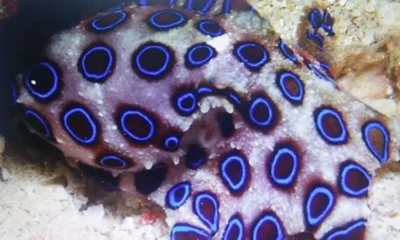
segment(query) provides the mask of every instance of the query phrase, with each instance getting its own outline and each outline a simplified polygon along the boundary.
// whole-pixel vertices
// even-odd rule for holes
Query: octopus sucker
[[[366,239],[365,231],[369,214],[366,200],[370,183],[379,168],[384,164],[398,160],[398,124],[339,89],[327,63],[317,61],[299,47],[285,43],[274,31],[264,29],[268,24],[255,13],[243,0],[161,1],[139,1],[135,6],[110,11],[83,21],[77,26],[57,34],[50,40],[43,51],[43,58],[30,68],[18,82],[18,104],[22,105],[24,121],[38,134],[62,151],[74,167],[102,183],[109,190],[128,191],[146,198],[164,208],[171,239],[333,239],[337,238]],[[311,26],[325,32],[330,37],[334,35],[334,21],[327,11],[313,10],[309,16]],[[321,42],[315,30],[309,37]],[[260,23],[252,26],[248,22]]]

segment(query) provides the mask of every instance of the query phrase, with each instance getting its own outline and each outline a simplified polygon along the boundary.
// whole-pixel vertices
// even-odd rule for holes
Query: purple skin
[[[268,24],[250,11],[235,11],[240,9],[226,9],[227,6],[248,6],[240,1],[217,0],[213,1],[201,1],[171,8],[169,1],[159,2],[162,6],[149,6],[155,1],[139,1],[147,7],[129,8],[101,15],[54,36],[43,53],[46,64],[36,65],[19,80],[18,103],[41,115],[26,114],[28,123],[38,134],[51,132],[50,142],[63,151],[70,164],[103,184],[109,191],[118,189],[143,195],[165,209],[171,239],[283,239],[289,236],[311,236],[317,239],[324,237],[351,235],[364,240],[365,230],[357,220],[367,219],[366,198],[369,182],[375,171],[392,156],[396,156],[397,142],[392,140],[397,133],[395,123],[335,87],[334,81],[323,81],[307,68],[310,63],[287,43],[282,49],[278,36],[263,31]],[[213,22],[209,27],[199,27],[198,23],[206,19]],[[258,27],[250,27],[243,22],[259,22]],[[220,17],[221,13],[230,12],[232,18]],[[200,10],[201,16],[192,9]],[[352,165],[346,165],[351,158]],[[346,211],[351,205],[352,211]]]

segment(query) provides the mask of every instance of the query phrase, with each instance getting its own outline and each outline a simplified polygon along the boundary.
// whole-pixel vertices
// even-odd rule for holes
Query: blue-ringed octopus
[[[260,239],[365,239],[369,212],[367,205],[368,188],[376,170],[384,163],[398,159],[398,128],[396,123],[340,90],[337,86],[327,64],[316,61],[298,47],[283,42],[244,0],[140,0],[135,4],[112,10],[84,20],[76,26],[55,35],[48,42],[39,61],[18,78],[18,104],[23,106],[22,116],[31,129],[62,151],[71,165],[100,179],[110,189],[117,189],[143,195],[164,208],[171,239],[221,239],[225,240]],[[332,36],[332,18],[323,22],[312,18],[313,27],[323,27]]]

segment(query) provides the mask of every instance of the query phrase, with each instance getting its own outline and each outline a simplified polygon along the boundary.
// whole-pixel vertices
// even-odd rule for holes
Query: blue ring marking
[[[52,137],[52,132],[49,125],[45,119],[38,113],[35,111],[31,109],[27,109],[24,114],[26,118],[27,117],[32,117],[39,121],[42,125],[44,129],[45,130],[44,135],[47,139],[51,139]]]
[[[125,169],[129,167],[129,166],[128,162],[124,159],[116,155],[108,154],[109,155],[102,156],[99,160],[99,164],[104,167],[118,169]],[[113,166],[109,164],[107,164],[107,161],[111,161],[118,162],[120,166]]]
[[[299,157],[297,152],[296,152],[292,149],[288,147],[284,147],[277,149],[274,153],[269,172],[273,182],[274,183],[280,187],[288,187],[294,183],[297,177],[299,164]],[[276,169],[278,162],[280,158],[283,154],[289,154],[293,160],[293,167],[289,175],[285,178],[280,178],[276,176]]]
[[[112,13],[106,15],[100,16],[94,19],[91,23],[91,25],[93,29],[101,32],[102,31],[107,31],[123,23],[127,18],[127,13],[122,10],[119,10]],[[102,27],[98,26],[97,27],[97,22],[103,18],[111,15],[114,14],[120,14],[120,18],[115,22],[107,26]]]
[[[156,12],[151,15],[148,22],[150,26],[158,30],[162,30],[162,31],[171,29],[182,26],[187,22],[187,18],[181,13],[179,11],[168,9],[164,10],[161,10]],[[157,23],[156,18],[163,14],[171,14],[177,16],[178,16],[178,20],[174,22],[171,22],[167,24]]]
[[[330,67],[328,63],[326,62],[319,62],[320,66],[325,72],[329,72],[330,71]]]
[[[171,56],[172,54],[166,46],[159,44],[154,44],[147,46],[146,46],[142,49],[140,51],[137,55],[135,60],[137,68],[141,73],[142,74],[155,78],[159,78],[161,74],[162,75],[165,74],[168,69],[168,65],[169,65],[172,58]],[[158,49],[162,51],[165,55],[166,59],[163,65],[159,70],[155,71],[150,71],[145,69],[140,62],[140,59],[143,54],[150,49]]]
[[[307,64],[307,67],[319,78],[323,80],[327,81],[331,83],[336,87],[337,85],[334,79],[327,73],[323,73],[317,69],[318,68],[314,66],[316,65],[309,63],[311,64]],[[324,71],[326,71],[326,68],[321,66]]]
[[[297,63],[298,61],[298,60],[292,49],[289,48],[285,42],[282,42],[284,41],[280,39],[279,41],[279,45],[278,45],[280,50],[282,54],[283,55],[287,58],[294,63]]]
[[[212,6],[215,2],[215,0],[207,0],[207,2],[203,8],[199,11],[196,11],[201,15],[203,15],[210,10]],[[186,0],[186,8],[191,11],[195,11],[193,9],[193,0]],[[198,1],[200,0],[196,0],[194,1]]]
[[[353,232],[361,228],[366,228],[367,224],[367,221],[364,219],[359,219],[359,220],[351,222],[348,224],[346,226],[334,229],[327,233],[322,239],[325,240],[346,239],[348,239],[347,236]]]
[[[226,33],[225,32],[223,28],[215,21],[211,20],[200,20],[197,24],[196,26],[199,31],[205,35],[207,35],[213,37],[217,37],[222,35]],[[207,29],[207,25],[210,27],[215,28],[217,29]],[[216,30],[217,31],[212,31],[212,30]]]
[[[227,100],[231,103],[237,108],[242,104],[242,101],[240,97],[233,89],[228,87],[228,88],[223,89],[221,92],[221,94],[227,98]]]
[[[321,34],[317,32],[313,32],[309,30],[306,33],[307,39],[311,41],[316,44],[319,48],[323,48],[324,44],[324,38]]]
[[[229,100],[237,105],[240,105],[241,104],[241,100],[240,100],[239,96],[236,95],[236,93],[231,93],[233,92],[229,93],[228,97],[228,101]]]
[[[329,14],[327,10],[324,10],[323,15],[323,21],[321,25],[322,29],[329,35],[327,36],[332,36],[334,35],[333,28],[333,20],[330,14]]]
[[[155,125],[151,117],[139,110],[125,110],[120,118],[120,125],[122,129],[124,135],[126,135],[132,140],[140,143],[147,142],[152,140],[155,134]],[[125,124],[126,118],[129,116],[138,116],[144,120],[149,124],[150,128],[150,130],[147,136],[142,137],[138,136],[133,133],[126,127],[126,122]]]
[[[390,136],[389,132],[385,126],[381,123],[377,121],[370,121],[366,123],[365,123],[362,128],[362,137],[367,147],[372,154],[377,158],[380,163],[385,163],[388,161],[389,157],[389,148]],[[369,138],[369,134],[371,130],[373,130],[374,129],[380,131],[381,135],[382,133],[384,137],[384,148],[382,153],[379,152],[373,145],[373,144]]]
[[[81,107],[73,107],[65,112],[63,115],[63,125],[69,135],[76,141],[81,144],[91,144],[96,140],[97,136],[98,128],[93,118],[85,108]],[[91,130],[92,133],[90,137],[86,139],[80,137],[76,134],[74,132],[69,125],[68,121],[69,117],[74,114],[83,114],[90,126],[92,131]]]
[[[210,240],[212,239],[210,235],[205,231],[202,229],[188,224],[182,223],[177,223],[172,227],[170,236],[171,240],[180,240],[184,238],[179,238],[179,235],[182,234],[182,235],[189,234],[189,235],[195,237],[190,239],[206,240]]]
[[[111,69],[114,64],[114,58],[113,53],[111,49],[105,46],[95,46],[85,53],[80,64],[82,68],[84,77],[88,79],[89,80],[96,82],[100,82],[104,80],[111,74]],[[88,56],[89,55],[95,51],[105,51],[107,54],[109,58],[109,63],[108,63],[106,68],[102,74],[90,73],[88,71],[86,67],[86,60]]]
[[[239,214],[235,214],[229,219],[224,231],[223,235],[222,240],[234,240],[231,238],[229,238],[232,230],[233,232],[235,227],[236,228],[238,229],[238,235],[232,237],[236,237],[236,240],[244,240],[245,231],[245,227],[242,219]]]
[[[41,100],[46,100],[54,96],[54,95],[58,89],[60,79],[59,78],[59,74],[55,67],[53,67],[51,63],[47,62],[40,62],[33,67],[26,76],[25,79],[25,85],[27,88],[30,94],[31,94],[35,97]],[[53,78],[54,82],[51,88],[45,93],[41,93],[37,91],[34,90],[31,85],[31,80],[30,78],[33,72],[37,67],[45,67],[50,71],[53,76]],[[41,81],[39,80],[41,79],[37,80],[35,81]]]
[[[277,83],[279,88],[283,94],[286,99],[291,103],[297,105],[302,104],[304,97],[305,88],[304,90],[304,84],[298,75],[295,74],[289,71],[282,71],[277,74]],[[299,91],[298,95],[292,95],[292,93],[288,91],[288,90],[285,83],[288,78],[293,79],[296,84]]]
[[[213,95],[215,91],[214,90],[213,88],[205,85],[200,85],[197,89],[197,96],[200,98]]]
[[[313,8],[310,12],[308,16],[308,20],[310,24],[311,24],[314,29],[317,29],[321,27],[323,20],[321,13],[319,9]]]
[[[257,220],[255,226],[254,224],[252,228],[251,239],[254,240],[259,240],[258,235],[258,233],[263,226],[264,224],[268,224],[268,222],[270,222],[276,226],[277,233],[276,236],[275,240],[281,240],[285,239],[285,235],[284,230],[282,226],[282,224],[276,215],[272,213],[265,213]]]
[[[164,150],[171,151],[177,151],[179,147],[180,143],[180,136],[174,135],[170,135],[165,138],[163,144]]]
[[[248,184],[250,171],[248,163],[246,158],[240,153],[234,150],[227,154],[221,159],[219,169],[220,173],[220,177],[222,180],[224,184],[232,194],[238,194],[243,191],[247,184]],[[227,170],[230,164],[234,163],[235,162],[240,164],[241,171],[241,175],[239,181],[235,183],[234,181],[228,173]]]
[[[148,3],[148,0],[139,0],[139,6],[152,6],[157,4],[152,4]],[[159,4],[162,5],[166,5],[170,7],[173,7],[175,4],[175,0],[165,0],[167,1],[163,1],[167,3],[168,1],[168,4]],[[160,1],[158,0],[152,0],[155,1]]]
[[[222,13],[225,14],[229,14],[231,10],[231,0],[224,0]]]
[[[244,42],[236,45],[234,49],[234,54],[238,60],[244,64],[250,71],[257,72],[267,63],[268,63],[270,59],[269,57],[269,53],[260,45],[256,43],[250,42]],[[249,48],[247,47],[252,47],[257,48],[261,51],[262,55],[262,58],[256,62],[249,62],[249,61],[245,55],[244,56],[242,52],[245,48]]]
[[[323,186],[319,186],[315,188],[308,194],[306,202],[305,211],[305,218],[308,224],[314,227],[318,225],[324,220],[326,219],[331,212],[334,206],[335,201],[335,197],[333,192],[332,191],[332,190],[327,187]],[[311,210],[312,206],[312,202],[315,197],[320,194],[322,194],[328,197],[329,201],[329,202],[324,211],[318,216],[312,216]]]
[[[209,45],[205,43],[199,43],[190,47],[187,51],[185,55],[185,66],[190,69],[200,68],[201,67],[207,63],[213,58],[215,58],[217,54],[215,49]],[[208,54],[204,59],[199,60],[195,60],[193,55],[196,54],[196,51],[201,51],[205,50],[209,53]]]
[[[263,128],[271,126],[275,118],[274,113],[275,115],[274,110],[272,106],[272,103],[268,102],[270,101],[261,97],[257,97],[252,100],[248,113],[250,119],[253,124],[259,127],[263,127]],[[268,111],[268,118],[264,121],[258,121],[254,116],[254,111],[258,104],[263,104],[266,108]]]
[[[104,167],[118,169],[124,169],[129,168],[129,163],[124,159],[116,155],[112,154],[108,154],[103,156],[98,160],[100,165]],[[107,161],[111,161],[118,162],[119,166],[114,166],[111,164],[107,164]]]
[[[207,192],[198,192],[194,198],[193,205],[193,211],[198,217],[204,225],[205,225],[209,228],[211,232],[211,236],[215,235],[215,234],[219,229],[219,221],[220,217],[219,212],[219,203],[216,196],[214,194]],[[214,208],[212,219],[208,219],[206,215],[205,217],[202,211],[202,206],[206,205],[205,204],[201,204],[202,200],[210,201]]]
[[[330,107],[325,107],[318,109],[314,117],[314,119],[316,126],[318,132],[323,139],[327,142],[331,144],[337,144],[335,145],[345,144],[347,141],[349,136],[347,128],[342,117],[338,111]],[[341,132],[340,136],[336,137],[329,136],[326,132],[324,128],[323,121],[323,117],[327,115],[327,114],[333,116],[339,123],[341,128]]]
[[[175,105],[179,114],[183,116],[189,116],[196,112],[198,105],[198,103],[196,95],[191,91],[187,92],[184,92],[180,93],[176,96]],[[186,100],[186,101],[189,100],[191,101],[191,105],[188,107],[184,107],[182,103],[182,102]]]
[[[363,197],[367,195],[368,193],[369,185],[363,188],[358,190],[354,190],[347,186],[346,179],[346,175],[350,172],[348,171],[354,170],[358,171],[363,174],[366,179],[367,179],[369,183],[372,177],[371,176],[366,169],[357,164],[353,163],[350,163],[341,169],[340,175],[340,179],[339,183],[341,188],[345,194],[351,197]]]
[[[191,184],[189,181],[185,181],[177,184],[172,187],[167,191],[166,198],[166,206],[170,208],[175,210],[181,207],[187,200],[190,196],[192,191],[191,188]],[[182,191],[184,192],[182,196],[177,196],[178,191]]]

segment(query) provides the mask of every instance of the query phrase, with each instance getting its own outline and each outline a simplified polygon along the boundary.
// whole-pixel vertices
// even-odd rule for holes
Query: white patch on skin
[[[152,162],[148,161],[147,160],[144,164],[145,168],[148,170],[150,170],[152,168],[153,164]]]
[[[206,113],[210,110],[210,103],[207,101],[205,100],[201,102],[200,105],[200,109],[201,113],[205,114]]]
[[[228,34],[225,34],[218,37],[214,38],[213,38],[207,41],[207,45],[208,44],[214,48],[218,52],[223,52],[230,49],[231,44],[231,40]]]

